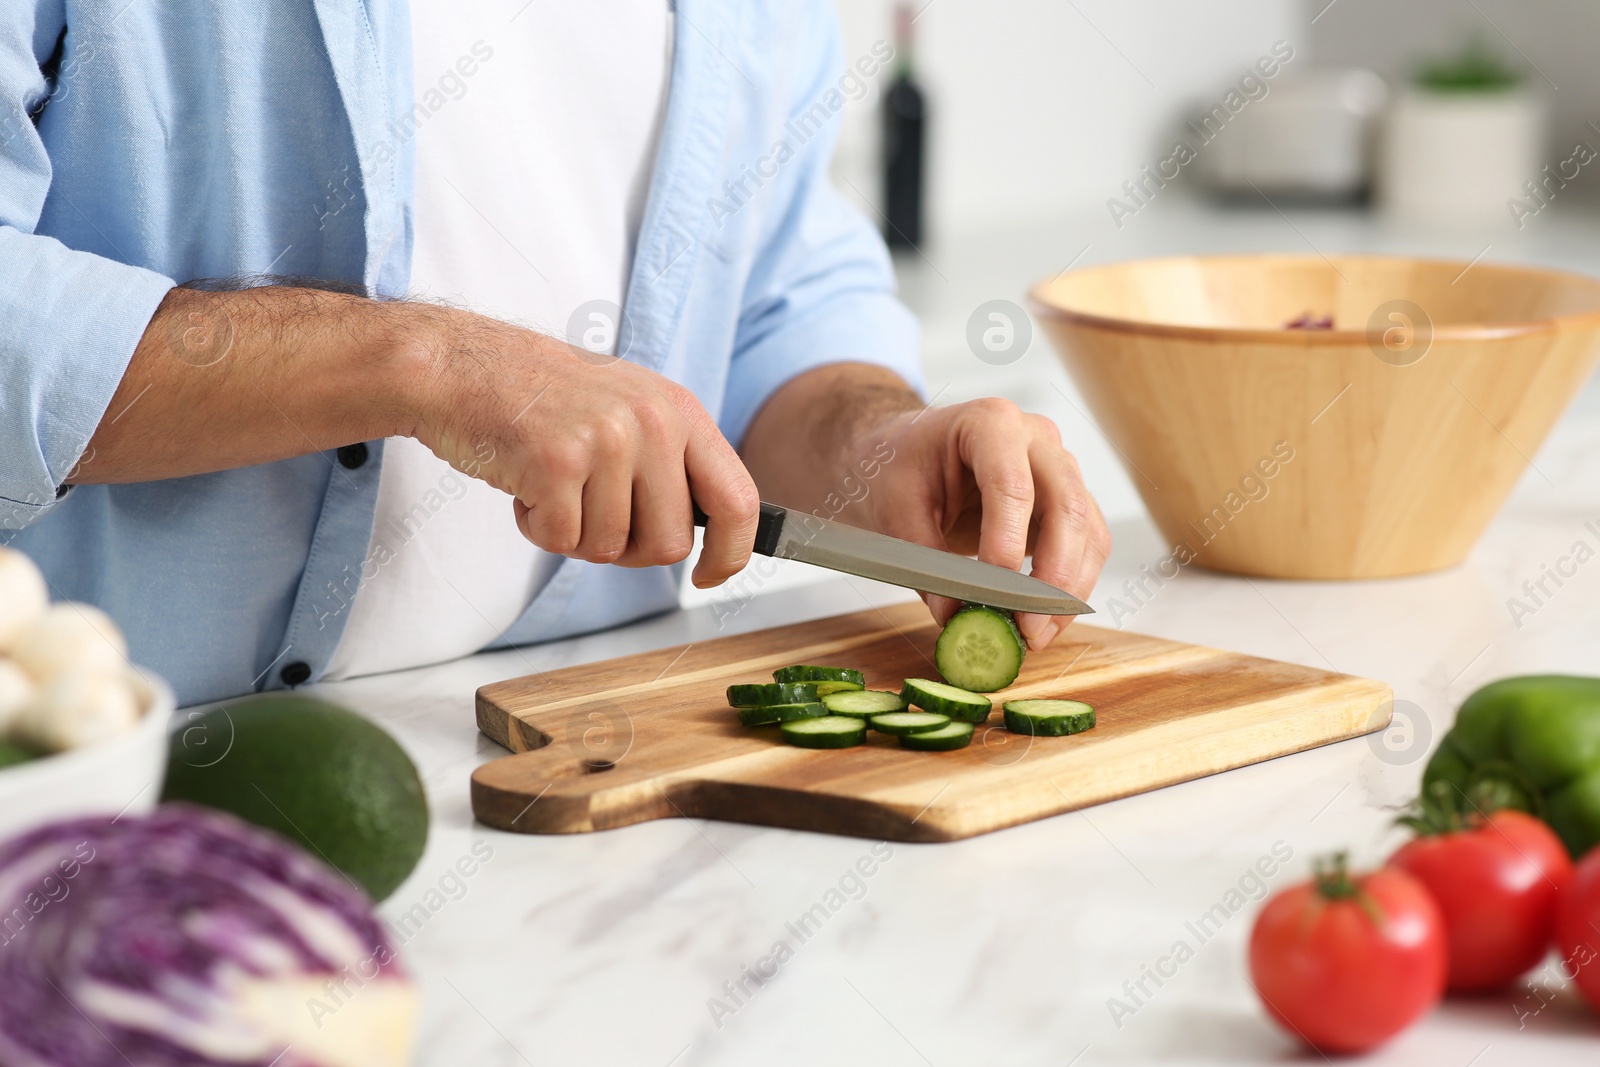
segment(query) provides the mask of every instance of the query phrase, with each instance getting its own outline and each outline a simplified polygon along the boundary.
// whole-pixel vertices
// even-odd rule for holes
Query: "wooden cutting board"
[[[495,828],[534,833],[586,832],[674,816],[694,816],[903,841],[951,841],[1383,729],[1389,722],[1393,692],[1381,682],[1077,623],[1052,648],[1028,656],[1019,682],[996,696],[996,712],[967,749],[944,753],[904,751],[893,738],[870,732],[867,745],[841,750],[804,750],[782,743],[776,727],[744,728],[724,701],[727,684],[768,681],[774,668],[797,663],[848,665],[865,671],[869,688],[897,689],[904,677],[938,677],[931,660],[937,629],[921,604],[915,602],[649,652],[496,683],[477,690],[478,728],[515,754],[481,765],[472,776],[472,803],[477,819]],[[1085,700],[1097,708],[1097,727],[1062,739],[1012,735],[1000,726],[1000,699],[1063,697]]]

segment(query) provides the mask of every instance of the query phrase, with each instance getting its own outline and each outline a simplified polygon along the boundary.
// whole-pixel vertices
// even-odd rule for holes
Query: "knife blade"
[[[1067,592],[1042,581],[1005,568],[771,504],[762,501],[753,551],[773,558],[792,559],[839,572],[963,601],[1023,612],[1052,615],[1092,614],[1093,608]],[[694,512],[695,525],[704,526],[707,518],[696,505]]]

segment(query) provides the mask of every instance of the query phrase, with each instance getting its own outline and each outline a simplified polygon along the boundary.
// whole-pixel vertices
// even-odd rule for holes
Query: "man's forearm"
[[[132,482],[184,476],[269,462],[356,442],[408,432],[405,394],[423,368],[417,339],[431,307],[391,304],[320,290],[272,287],[222,292],[172,289],[151,320],[86,452],[67,480],[80,484]]]
[[[388,303],[314,289],[260,288],[219,293],[173,290],[157,310],[70,483],[118,483],[178,477],[259,464],[388,436],[412,436],[445,461],[513,497],[506,514],[532,543],[547,551],[599,563],[651,566],[680,562],[692,548],[691,499],[710,517],[695,580],[714,585],[741,568],[748,557],[758,517],[756,490],[734,452],[692,392],[643,367],[595,356],[542,334],[465,311],[422,304]]]
[[[925,406],[903,378],[884,368],[871,364],[843,363],[823,366],[790,380],[768,399],[752,421],[741,447],[741,455],[765,500],[810,512],[823,505],[831,496],[850,496],[844,480],[894,426]]]

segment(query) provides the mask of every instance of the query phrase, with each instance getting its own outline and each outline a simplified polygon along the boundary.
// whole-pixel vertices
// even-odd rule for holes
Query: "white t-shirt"
[[[585,0],[581,3],[535,3],[528,0],[412,0],[417,166],[412,291],[592,347],[607,334],[580,312],[594,301],[622,304],[665,108],[672,44],[672,15],[662,0]],[[549,579],[560,560],[527,543],[514,524],[512,497],[455,471],[414,439],[386,441],[369,560],[390,559],[361,585],[326,677],[334,679],[425,665],[474,653],[511,626]]]

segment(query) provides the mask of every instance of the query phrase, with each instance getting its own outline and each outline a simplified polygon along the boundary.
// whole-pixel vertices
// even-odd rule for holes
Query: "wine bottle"
[[[883,97],[883,144],[885,239],[892,248],[914,246],[922,240],[923,216],[926,99],[914,76],[913,45],[912,37],[914,14],[910,4],[899,4],[895,13],[896,63],[893,82]]]

